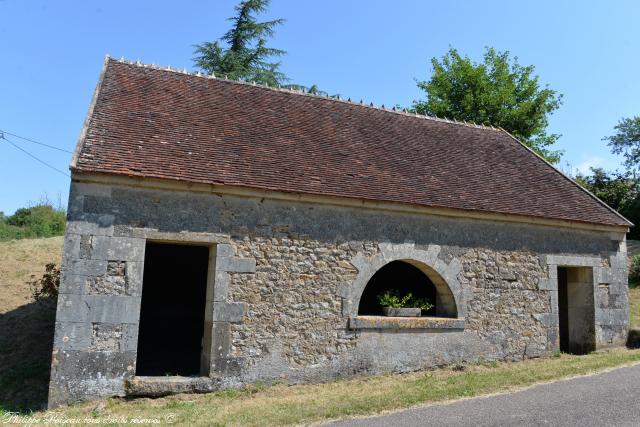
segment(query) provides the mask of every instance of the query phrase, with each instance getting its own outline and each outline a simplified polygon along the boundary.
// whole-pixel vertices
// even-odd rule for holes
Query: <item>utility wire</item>
[[[42,164],[46,166],[67,177],[71,176],[67,173],[59,169],[40,159],[22,148],[8,139],[6,137],[3,133],[0,132],[0,139],[4,140],[5,141],[14,147]]]
[[[4,134],[9,135],[20,139],[26,141],[43,146],[66,153],[73,154],[71,151],[57,147],[37,141],[17,135],[4,130],[0,129],[0,138],[2,134]]]

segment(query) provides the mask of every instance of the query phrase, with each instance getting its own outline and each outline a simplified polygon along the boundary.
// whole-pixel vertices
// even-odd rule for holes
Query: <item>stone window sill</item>
[[[459,318],[423,317],[398,317],[376,316],[357,316],[349,318],[349,329],[355,330],[368,329],[398,329],[403,330],[407,329],[416,330],[463,330],[465,327],[465,318]]]

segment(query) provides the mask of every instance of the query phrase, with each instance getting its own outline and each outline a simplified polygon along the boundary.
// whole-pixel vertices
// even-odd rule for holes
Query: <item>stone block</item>
[[[227,301],[228,297],[228,292],[230,280],[229,274],[224,271],[216,271],[215,274],[214,282],[213,301],[222,302]]]
[[[239,376],[242,372],[243,366],[245,361],[244,358],[221,358],[219,359],[213,359],[211,366],[211,372],[223,377],[235,377]]]
[[[601,261],[599,257],[587,256],[577,256],[573,255],[569,256],[559,255],[547,255],[546,260],[547,265],[566,266],[572,266],[577,267],[581,266],[588,267],[592,267],[599,266]]]
[[[548,351],[553,352],[558,351],[560,347],[559,346],[559,329],[556,327],[549,327],[551,328],[547,328],[547,347]]]
[[[450,262],[445,270],[444,275],[444,279],[449,283],[456,281],[458,275],[462,269],[462,265],[458,259],[454,258]]]
[[[82,302],[88,306],[87,320],[91,322],[102,323],[138,323],[140,312],[140,298],[127,296],[97,295],[86,295]]]
[[[217,383],[214,378],[204,377],[174,377],[170,376],[164,377],[150,377],[138,376],[125,381],[125,388],[127,396],[150,397],[158,397],[181,393],[205,393],[217,390]]]
[[[53,348],[63,350],[86,350],[89,348],[91,339],[91,324],[87,322],[56,322],[55,329]]]
[[[361,253],[357,253],[355,257],[351,260],[351,264],[360,272],[361,272],[369,266],[369,262],[365,256]]]
[[[623,253],[619,253],[615,255],[610,257],[610,264],[612,269],[619,269],[626,270],[628,265],[627,262],[627,257],[622,254]]]
[[[88,276],[84,276],[72,273],[70,270],[63,270],[61,273],[61,279],[60,283],[59,294],[73,294],[80,295],[85,293],[86,283],[90,278]]]
[[[137,351],[138,339],[138,334],[139,328],[138,324],[129,323],[127,324],[122,324],[122,337],[121,341],[120,350],[124,352]]]
[[[70,218],[66,226],[66,233],[83,235],[104,236],[113,236],[114,228],[113,224],[115,219],[114,215],[99,215],[83,214],[76,219]]]
[[[544,291],[548,290],[549,291],[557,291],[558,287],[558,284],[557,279],[549,278],[550,279],[544,278],[540,278],[538,282],[538,286],[539,290]]]
[[[354,330],[371,329],[412,330],[464,330],[465,326],[465,320],[461,318],[418,317],[396,317],[374,316],[358,316],[354,317],[350,317],[348,323],[348,328]]]
[[[435,263],[434,265],[433,263],[433,269],[441,275],[443,275],[446,270],[448,266],[445,262],[439,259],[437,259]]]
[[[64,239],[63,254],[64,258],[73,259],[80,259],[81,257],[80,251],[81,245],[81,241],[83,236],[76,234],[66,233]]]
[[[216,245],[216,257],[221,258],[229,258],[234,256],[235,255],[233,247],[229,244],[228,244],[221,243]]]
[[[611,326],[616,325],[624,325],[628,324],[628,309],[614,309],[610,308],[608,309],[596,309],[595,314],[595,321],[597,325]]]
[[[556,315],[559,311],[558,292],[557,290],[553,291],[554,290],[550,291],[549,292],[549,299],[550,303],[551,313],[556,313]]]
[[[69,350],[58,350],[54,352],[52,360],[52,376],[54,384],[60,381],[64,382],[73,379],[78,379],[86,381],[102,378],[120,379],[121,383],[124,378],[131,377],[135,374],[136,352],[106,352],[102,351],[98,352]]]
[[[211,329],[211,359],[218,359],[230,357],[231,345],[231,327],[229,323],[225,322],[213,322]]]
[[[558,314],[554,313],[543,313],[541,314],[533,314],[534,318],[541,322],[544,327],[549,328],[557,328],[559,325],[559,318]]]
[[[77,259],[65,258],[62,265],[62,270],[63,274],[69,273],[82,276],[91,276],[93,277],[105,275],[107,270],[107,260],[99,260]]]
[[[221,257],[216,259],[216,270],[225,272],[248,273],[255,273],[256,269],[256,263],[255,259],[248,259],[233,257]]]
[[[143,239],[124,237],[116,237],[94,236],[93,241],[92,259],[144,262],[146,241]]]
[[[126,277],[128,292],[129,295],[138,297],[142,295],[143,283],[143,279],[144,263],[142,262],[127,261],[126,270]]]
[[[604,268],[600,267],[598,268],[594,268],[594,277],[596,281],[596,283],[607,284],[612,282],[613,276],[610,268]]]
[[[56,317],[56,322],[61,323],[67,323],[71,322],[82,323],[87,323],[88,319],[89,307],[84,300],[84,295],[72,294],[59,294],[58,299]]]
[[[437,245],[429,245],[427,251],[424,261],[427,265],[434,265],[439,254],[441,250],[441,246]]]
[[[337,284],[336,289],[336,294],[341,297],[343,298],[347,298],[350,296],[350,292],[349,288],[353,285],[351,283],[347,282],[341,282]]]
[[[213,302],[213,322],[221,322],[240,323],[243,319],[246,307],[244,303],[237,303],[217,302]]]

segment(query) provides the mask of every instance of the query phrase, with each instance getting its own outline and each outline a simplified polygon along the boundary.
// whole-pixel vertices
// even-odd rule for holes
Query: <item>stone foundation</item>
[[[447,364],[485,360],[515,360],[546,355],[559,349],[557,266],[585,266],[593,269],[596,346],[624,345],[628,323],[624,234],[618,233],[373,210],[203,193],[159,190],[72,182],[68,224],[56,326],[49,406],[103,396],[125,395],[139,389],[162,395],[175,390],[206,391],[258,381],[317,382],[363,373],[400,372]],[[201,369],[208,379],[191,380],[135,378],[136,349],[146,241],[160,241],[202,244],[211,246]],[[421,269],[437,287],[437,306],[445,318],[401,322],[383,318],[359,318],[358,301],[369,279],[381,266],[400,259]]]

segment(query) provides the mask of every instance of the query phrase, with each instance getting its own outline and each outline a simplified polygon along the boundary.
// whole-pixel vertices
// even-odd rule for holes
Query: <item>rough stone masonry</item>
[[[56,323],[50,405],[82,399],[141,392],[202,391],[238,386],[258,380],[295,382],[320,381],[363,373],[402,372],[440,365],[485,360],[512,360],[547,355],[559,349],[557,264],[593,267],[597,348],[624,344],[628,323],[625,248],[624,234],[383,211],[192,192],[147,189],[116,185],[74,182],[71,191],[62,280]],[[208,325],[210,370],[207,382],[198,377],[189,384],[166,380],[166,386],[134,380],[145,241],[149,239],[203,243],[215,248],[213,295],[207,307],[211,315]],[[423,264],[430,274],[441,279],[452,293],[457,312],[457,318],[422,324],[358,323],[358,300],[370,278],[380,267],[397,259]]]

